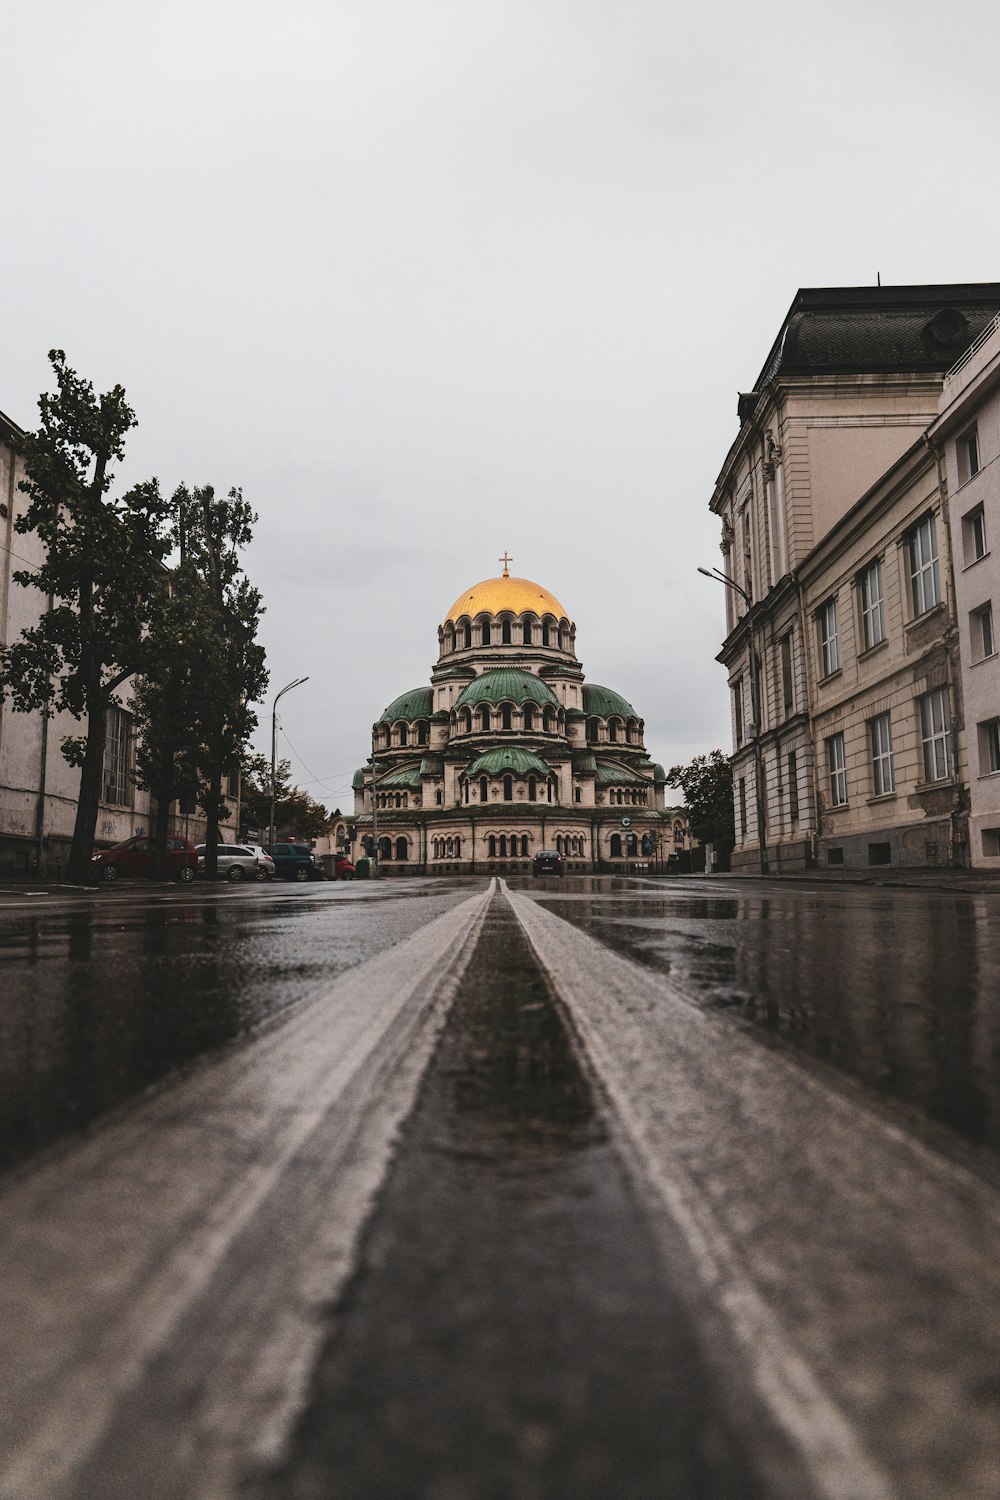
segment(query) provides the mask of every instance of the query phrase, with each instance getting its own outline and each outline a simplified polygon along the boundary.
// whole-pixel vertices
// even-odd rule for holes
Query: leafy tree
[[[253,706],[264,694],[268,679],[263,648],[255,639],[263,611],[261,595],[244,575],[240,554],[251,539],[256,516],[238,488],[230,489],[226,497],[218,497],[211,485],[189,491],[183,485],[175,493],[181,578],[191,582],[190,597],[197,621],[198,651],[197,753],[198,799],[207,817],[205,869],[210,878],[216,873],[220,821],[229,816],[222,789],[227,772],[238,764],[258,719]]]
[[[307,793],[291,783],[291,765],[286,758],[276,764],[275,785],[275,820],[276,836],[289,833],[295,840],[306,840],[323,836],[328,832],[332,816]],[[242,805],[262,830],[268,829],[270,818],[270,760],[264,755],[255,754],[244,757],[242,780]]]
[[[68,874],[70,881],[88,881],[101,793],[107,718],[117,688],[139,668],[152,604],[158,594],[169,543],[165,527],[169,509],[154,479],[137,485],[117,500],[111,497],[112,464],[123,457],[125,435],[137,423],[120,384],[98,398],[91,384],[69,369],[61,349],[49,353],[58,389],[39,398],[41,426],[25,440],[25,478],[19,485],[30,501],[14,525],[19,534],[36,533],[44,546],[44,560],[38,568],[14,572],[19,586],[36,589],[47,598],[42,617],[2,654],[2,687],[18,712],[67,710],[86,725],[86,737],[66,737],[62,751],[82,772]]]
[[[689,765],[672,767],[666,777],[667,784],[682,789],[693,835],[701,842],[711,842],[732,848],[735,842],[732,769],[722,750],[716,749],[706,755],[696,756]]]

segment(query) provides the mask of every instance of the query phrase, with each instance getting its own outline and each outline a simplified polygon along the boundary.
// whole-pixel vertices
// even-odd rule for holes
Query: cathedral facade
[[[643,721],[631,704],[613,690],[586,682],[576,651],[576,627],[559,601],[539,584],[509,575],[505,554],[503,575],[485,580],[460,595],[438,628],[438,654],[429,685],[414,687],[390,702],[373,727],[371,760],[354,774],[356,853],[376,840],[383,872],[512,873],[529,870],[531,857],[541,849],[558,849],[571,873],[638,867],[664,871],[691,842],[684,810],[665,806],[665,772],[645,751]]]

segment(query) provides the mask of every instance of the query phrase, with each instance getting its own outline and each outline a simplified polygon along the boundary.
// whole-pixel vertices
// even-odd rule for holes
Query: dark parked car
[[[532,875],[547,874],[553,874],[562,876],[564,872],[564,864],[563,857],[557,850],[540,850],[532,858]]]
[[[96,876],[101,882],[112,883],[121,876],[148,877],[153,873],[154,839],[142,836],[131,839],[110,849],[97,852],[93,855],[92,866]],[[187,839],[172,837],[167,839],[166,868],[169,877],[185,883],[193,880],[198,867],[198,856],[194,845]]]
[[[323,870],[316,862],[309,846],[290,843],[275,843],[269,851],[274,862],[276,875],[282,878],[302,883],[313,880],[320,880],[324,878]]]

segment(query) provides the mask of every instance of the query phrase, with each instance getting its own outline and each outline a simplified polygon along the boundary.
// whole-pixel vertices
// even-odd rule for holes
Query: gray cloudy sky
[[[723,631],[722,593],[694,570],[719,561],[717,527],[706,503],[736,426],[735,393],[751,383],[799,285],[1000,279],[997,172],[1000,107],[991,69],[1000,30],[993,0],[679,3],[615,0],[290,0],[280,6],[222,0],[8,0],[0,14],[4,309],[0,409],[31,428],[53,345],[102,390],[120,380],[140,418],[122,478],[241,486],[261,516],[247,570],[264,593],[272,692],[301,673],[311,679],[281,704],[296,778],[329,806],[350,807],[349,778],[368,752],[371,722],[394,695],[430,678],[439,620],[462,589],[494,572],[506,547],[516,572],[550,587],[574,617],[587,676],[622,691],[646,718],[648,746],[666,764],[729,741],[724,672],[713,659]]]

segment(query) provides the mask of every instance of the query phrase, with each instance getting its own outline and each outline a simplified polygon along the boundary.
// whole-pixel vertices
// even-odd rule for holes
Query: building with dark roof
[[[960,761],[964,746],[960,692],[955,673],[947,489],[942,472],[921,449],[948,371],[994,321],[1000,306],[1000,283],[966,285],[805,289],[798,291],[753,385],[736,400],[739,430],[721,468],[710,503],[721,524],[722,572],[726,580],[726,636],[718,659],[727,667],[731,697],[736,835],[733,868],[782,870],[818,863],[959,863],[964,841]]]
[[[356,830],[362,844],[376,837],[385,871],[510,872],[529,868],[531,856],[541,849],[558,849],[570,870],[616,869],[629,861],[660,869],[691,843],[684,811],[665,806],[665,773],[644,748],[644,723],[627,699],[610,689],[586,683],[576,652],[576,627],[555,595],[531,581],[510,576],[505,562],[503,574],[462,592],[438,629],[438,657],[429,686],[414,688],[393,699],[373,726],[374,789],[371,760],[354,775]]]

